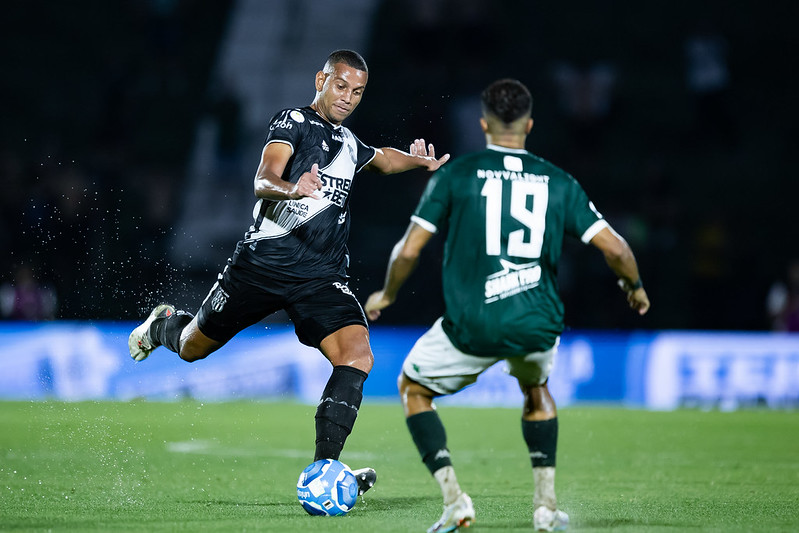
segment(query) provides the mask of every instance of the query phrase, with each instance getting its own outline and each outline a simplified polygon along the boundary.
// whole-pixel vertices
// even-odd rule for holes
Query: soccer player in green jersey
[[[616,233],[595,208],[577,181],[563,170],[525,150],[525,140],[532,127],[532,98],[527,88],[517,80],[505,79],[494,82],[482,94],[483,117],[479,120],[487,139],[487,149],[461,157],[440,168],[431,178],[404,236],[393,248],[383,289],[370,295],[364,308],[371,320],[376,320],[384,309],[395,301],[398,291],[416,265],[421,251],[443,223],[449,223],[442,274],[446,313],[418,340],[405,360],[398,383],[408,428],[426,466],[442,487],[444,514],[427,532],[448,532],[470,524],[476,515],[470,497],[459,487],[447,447],[445,430],[433,404],[434,397],[452,394],[475,382],[480,374],[501,359],[506,361],[508,373],[517,379],[524,395],[522,432],[530,453],[534,477],[533,526],[540,531],[566,529],[569,516],[557,507],[554,485],[558,423],[555,403],[548,389],[547,381],[563,327],[563,306],[558,293],[557,270],[564,233],[597,247],[616,276],[631,308],[643,316],[651,306],[642,284],[634,255],[625,240]]]

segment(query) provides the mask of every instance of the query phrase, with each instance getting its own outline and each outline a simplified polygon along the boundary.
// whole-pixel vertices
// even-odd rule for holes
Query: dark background
[[[526,83],[533,93],[535,126],[526,147],[576,176],[603,215],[632,245],[654,307],[645,318],[630,313],[598,251],[574,241],[566,244],[560,275],[570,328],[714,329],[770,330],[765,301],[771,285],[785,277],[789,263],[799,256],[794,211],[799,80],[796,65],[798,7],[792,2],[437,1],[420,10],[424,2],[379,1],[364,54],[371,72],[363,103],[346,124],[367,144],[405,148],[417,136],[433,141],[440,153],[460,154],[480,143],[477,116],[468,114],[481,90],[497,77],[514,77]],[[249,208],[225,249],[196,249],[216,266],[196,268],[168,258],[177,214],[193,207],[184,203],[189,158],[198,122],[204,115],[236,116],[211,96],[212,71],[234,2],[185,0],[171,2],[35,1],[8,2],[0,19],[1,126],[0,281],[7,287],[31,286],[29,306],[4,313],[7,318],[134,320],[164,298],[194,311],[249,223]],[[351,285],[362,301],[381,285],[388,253],[405,228],[429,174],[416,171],[388,177],[360,174],[352,194]],[[428,324],[442,312],[440,289],[441,237],[436,238],[395,306],[384,313],[383,323]],[[715,44],[727,81],[698,88],[689,82],[690,43],[699,37]],[[243,173],[231,186],[249,192],[260,153],[241,153]],[[223,141],[232,154],[243,144],[234,122]],[[309,90],[315,72],[307,72]],[[311,103],[303,96],[295,105]]]

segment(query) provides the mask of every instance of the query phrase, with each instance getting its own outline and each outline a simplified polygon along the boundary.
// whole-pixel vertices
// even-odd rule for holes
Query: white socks
[[[554,487],[555,475],[555,467],[534,467],[533,470],[534,483],[535,487],[534,491],[533,504],[534,509],[544,506],[552,510],[557,509],[557,504]]]
[[[446,466],[437,470],[433,475],[440,485],[444,501],[444,505],[449,505],[453,503],[462,492],[457,480],[453,466]]]
[[[552,510],[557,509],[557,503],[554,486],[555,482],[555,467],[533,467],[534,487],[533,508],[544,506]],[[439,469],[433,474],[441,489],[444,501],[444,505],[449,505],[453,503],[462,492],[457,480],[453,466],[447,466]]]

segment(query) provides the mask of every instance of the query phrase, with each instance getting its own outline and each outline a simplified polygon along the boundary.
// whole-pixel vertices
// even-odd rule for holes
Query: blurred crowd
[[[600,258],[585,246],[568,242],[565,247],[560,279],[566,306],[567,324],[575,327],[765,329],[774,327],[765,305],[770,285],[783,277],[786,263],[796,254],[797,226],[784,223],[784,209],[773,209],[778,200],[795,196],[797,186],[788,147],[799,138],[792,120],[798,109],[789,93],[797,88],[797,75],[786,75],[776,45],[795,37],[784,17],[799,15],[799,6],[782,2],[772,11],[718,2],[684,4],[497,2],[441,0],[383,1],[373,29],[370,60],[379,62],[381,74],[373,73],[368,94],[352,121],[363,138],[362,127],[379,134],[389,124],[386,142],[423,135],[456,154],[479,148],[484,143],[477,122],[480,90],[492,79],[515,76],[532,88],[534,127],[526,148],[568,170],[580,181],[601,212],[629,240],[638,258],[654,309],[644,320],[628,315]],[[352,246],[363,250],[355,256],[369,265],[361,270],[367,278],[390,250],[372,237],[360,244],[357,232]],[[380,220],[379,187],[360,183],[357,197],[368,221]],[[415,206],[424,176],[401,199],[406,206]],[[392,244],[408,222],[402,218],[386,230]],[[419,274],[416,299],[435,278]],[[425,311],[409,304],[405,321]],[[365,254],[370,246],[380,248],[380,254]]]
[[[654,307],[644,321],[629,316],[599,256],[580,244],[566,243],[561,275],[568,324],[572,327],[762,329],[799,327],[775,310],[780,302],[791,301],[785,271],[796,252],[797,228],[784,222],[774,200],[796,194],[787,148],[797,140],[794,74],[774,81],[783,64],[773,53],[776,39],[796,40],[779,9],[754,12],[752,6],[726,6],[724,20],[716,16],[713,2],[683,10],[662,5],[570,4],[505,0],[383,0],[376,11],[369,46],[363,52],[371,70],[368,93],[348,124],[367,144],[402,147],[417,136],[456,156],[484,144],[477,122],[480,90],[497,77],[516,77],[533,89],[535,126],[527,148],[571,172],[635,251]],[[211,72],[233,1],[153,0],[142,2],[61,4],[37,1],[15,4],[0,26],[14,54],[3,54],[3,100],[11,105],[2,126],[0,218],[0,310],[4,319],[134,319],[178,281],[189,306],[200,302],[189,297],[206,291],[214,273],[190,271],[167,257],[175,218],[186,206],[182,188],[198,120],[211,117],[218,125],[217,168],[227,175],[242,174],[229,185],[248,188],[258,154],[242,153],[241,108],[234,89],[214,80]],[[421,172],[391,183],[390,202],[383,179],[360,179],[353,197],[352,286],[361,297],[379,286],[390,247],[402,233],[428,176]],[[399,302],[387,323],[430,322],[441,312],[438,249],[411,281],[406,303]],[[752,24],[753,19],[767,16],[769,24]]]
[[[153,290],[172,270],[165,260],[172,219],[180,208],[180,188],[198,117],[211,107],[205,86],[230,2],[218,2],[198,13],[196,2],[161,0],[116,3],[96,2],[56,3],[33,0],[11,6],[0,23],[0,30],[9,46],[1,60],[4,73],[3,101],[10,106],[4,114],[0,168],[4,192],[0,197],[0,245],[5,252],[0,259],[4,319],[116,319],[133,317],[148,303],[142,294]]]

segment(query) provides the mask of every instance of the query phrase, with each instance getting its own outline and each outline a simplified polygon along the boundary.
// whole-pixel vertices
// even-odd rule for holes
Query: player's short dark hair
[[[481,95],[482,109],[483,113],[495,116],[505,124],[509,124],[531,113],[533,100],[531,94],[525,85],[518,80],[506,78],[495,81],[484,90]]]
[[[341,49],[333,52],[329,55],[325,64],[325,69],[332,66],[337,63],[343,63],[352,68],[368,73],[368,68],[365,61],[361,55],[354,51],[345,49]]]

